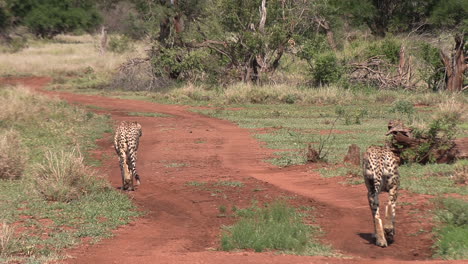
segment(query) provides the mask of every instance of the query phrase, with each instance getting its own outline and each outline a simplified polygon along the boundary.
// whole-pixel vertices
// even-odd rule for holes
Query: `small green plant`
[[[351,111],[340,106],[335,107],[335,112],[339,118],[344,120],[345,125],[360,124],[363,117],[365,117],[368,113],[367,109],[362,108]]]
[[[220,181],[216,183],[215,186],[219,186],[236,187],[242,187],[245,185],[241,182],[235,181]]]
[[[410,102],[405,100],[397,100],[392,106],[389,111],[392,113],[397,113],[402,114],[407,116],[408,121],[411,121],[414,113],[415,111],[413,103]]]
[[[191,181],[192,182],[187,182],[186,185],[189,186],[195,186],[197,187],[206,185],[206,184],[205,182]]]
[[[125,52],[133,49],[132,40],[128,37],[125,35],[114,35],[110,37],[108,45],[109,45],[109,50],[112,52],[119,53],[123,53]]]
[[[221,205],[221,207],[220,205],[218,209],[220,213],[221,214],[225,214],[227,210],[227,207],[225,205]]]

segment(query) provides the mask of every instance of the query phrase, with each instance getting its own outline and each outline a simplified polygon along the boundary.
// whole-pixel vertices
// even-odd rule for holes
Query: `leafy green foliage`
[[[429,88],[434,91],[440,90],[443,88],[445,75],[445,67],[441,59],[440,54],[440,50],[428,43],[424,42],[420,44],[419,53],[420,58],[426,63],[426,66],[419,70],[421,72],[422,78],[426,83]]]
[[[325,52],[317,55],[313,63],[312,70],[311,70],[313,81],[317,84],[328,84],[336,82],[340,79],[343,73],[343,69],[338,60],[334,52]]]
[[[109,40],[109,50],[116,53],[122,53],[127,51],[133,49],[132,40],[128,37],[125,35],[112,35]]]
[[[413,132],[415,138],[424,140],[415,148],[406,149],[401,155],[403,159],[410,162],[425,163],[429,162],[431,163],[435,162],[435,155],[438,150],[447,150],[453,147],[453,139],[457,131],[457,125],[460,120],[457,116],[449,114],[433,119],[426,129],[414,129]]]
[[[384,39],[384,40],[371,44],[367,52],[368,56],[368,57],[379,56],[383,55],[385,59],[387,59],[391,64],[395,64],[398,63],[399,59],[399,53],[401,48],[401,44],[394,39],[388,38]]]
[[[458,27],[462,31],[466,32],[468,28],[468,2],[463,0],[445,0],[443,1],[436,1],[437,3],[431,13],[429,20],[431,22],[435,25],[445,28],[454,28]]]
[[[411,121],[413,115],[415,111],[413,103],[410,102],[405,100],[397,100],[390,109],[389,111],[392,113],[398,113],[406,115],[408,121]]]
[[[41,37],[50,38],[58,34],[68,32],[72,32],[76,30],[89,30],[100,23],[100,16],[95,6],[95,2],[90,0],[25,0],[7,0],[8,5],[13,15],[19,18],[18,22],[25,25],[37,35]]]
[[[350,125],[354,124],[356,125],[361,124],[361,122],[362,118],[368,115],[368,111],[364,108],[354,109],[351,111],[340,106],[336,107],[335,112],[340,119],[344,119],[345,126],[346,125]]]

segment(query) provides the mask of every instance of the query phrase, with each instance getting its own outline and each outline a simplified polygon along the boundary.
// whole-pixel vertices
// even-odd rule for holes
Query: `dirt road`
[[[188,111],[186,106],[164,105],[139,101],[47,91],[40,89],[49,82],[50,78],[24,78],[20,80],[4,80],[4,82],[19,82],[50,96],[57,96],[69,102],[84,105],[99,106],[98,112],[109,114],[116,123],[122,120],[135,120],[142,124],[143,130],[138,157],[137,169],[142,178],[142,184],[138,190],[129,194],[146,215],[128,226],[122,227],[115,232],[116,236],[95,245],[85,245],[69,251],[68,263],[355,263],[415,261],[430,262],[432,239],[430,233],[431,226],[429,215],[424,213],[428,207],[427,197],[402,192],[397,210],[397,229],[396,242],[387,248],[376,247],[371,241],[372,224],[370,211],[367,204],[365,185],[342,185],[343,177],[325,179],[312,170],[316,165],[297,166],[283,169],[272,166],[261,161],[271,155],[272,151],[261,147],[248,131],[229,122],[207,117]],[[228,253],[217,251],[221,226],[233,222],[232,218],[220,217],[219,206],[246,206],[254,199],[261,201],[270,201],[279,196],[290,196],[295,205],[315,206],[316,221],[324,230],[323,242],[331,245],[348,258],[310,257],[247,252]],[[121,186],[118,164],[109,135],[99,142],[100,148],[94,153],[96,157],[104,160],[103,171],[115,187]],[[219,190],[204,190],[195,186],[187,186],[188,182],[213,182],[220,180],[238,181],[245,183],[243,188],[226,188]],[[168,114],[168,117],[128,117],[127,112],[154,112]]]

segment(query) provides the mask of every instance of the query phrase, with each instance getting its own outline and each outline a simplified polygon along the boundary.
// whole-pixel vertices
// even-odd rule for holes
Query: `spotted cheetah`
[[[365,182],[368,192],[368,200],[373,218],[375,231],[376,245],[383,247],[385,247],[394,240],[395,230],[395,215],[397,195],[397,191],[399,187],[399,176],[398,169],[399,159],[388,147],[370,146],[364,155],[363,160],[363,173]],[[386,215],[385,224],[383,225],[380,217],[379,208],[379,195],[381,191],[389,192],[389,200],[385,210]]]
[[[136,171],[137,149],[138,151],[139,139],[142,134],[142,130],[141,125],[137,122],[131,122],[123,121],[117,128],[114,137],[114,146],[117,153],[119,157],[122,180],[123,184],[122,189],[132,191],[134,190],[133,179],[134,177],[137,182],[138,186],[140,183],[140,178]]]

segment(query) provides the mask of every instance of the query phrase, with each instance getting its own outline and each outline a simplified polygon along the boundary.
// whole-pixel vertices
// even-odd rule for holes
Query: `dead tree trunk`
[[[441,50],[440,54],[441,58],[445,66],[446,72],[445,80],[446,84],[446,88],[448,91],[455,92],[461,91],[463,88],[464,73],[468,68],[467,57],[464,50],[464,45],[465,43],[464,36],[456,35],[455,38],[455,46],[453,54],[451,58]]]
[[[315,20],[318,25],[325,31],[327,37],[327,41],[331,49],[336,52],[337,50],[337,46],[334,38],[334,34],[329,23],[325,18],[321,17],[316,17]]]
[[[400,120],[391,120],[388,125],[388,131],[386,135],[392,135],[392,139],[387,144],[396,155],[399,156],[402,163],[409,162],[414,162],[424,164],[429,162],[444,163],[451,163],[458,159],[468,159],[468,138],[463,138],[451,140],[447,142],[439,138],[416,137],[413,133],[413,129],[405,126]],[[419,155],[406,155],[409,153]],[[422,148],[426,151],[421,152]]]
[[[107,35],[107,30],[105,26],[102,26],[101,30],[100,41],[100,54],[103,55],[106,53],[107,49],[108,36]]]

